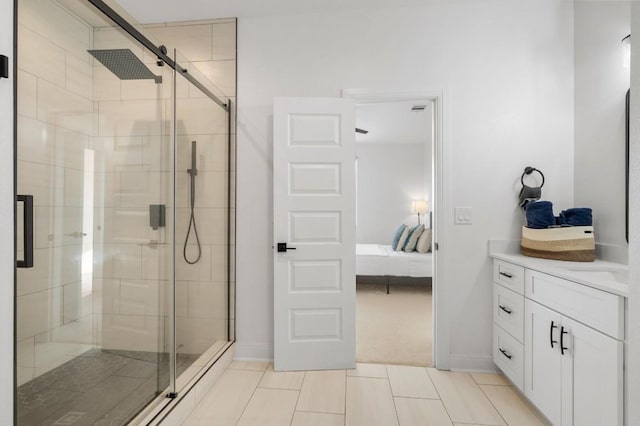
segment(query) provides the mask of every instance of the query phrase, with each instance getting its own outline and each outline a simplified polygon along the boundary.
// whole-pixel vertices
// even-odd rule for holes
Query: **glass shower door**
[[[18,121],[17,186],[20,199],[18,215],[18,241],[33,241],[18,247],[19,266],[16,281],[17,417],[19,425],[60,424],[87,425],[109,420],[110,424],[124,424],[169,386],[170,343],[166,337],[172,293],[170,210],[172,195],[171,119],[172,69],[156,64],[158,59],[86,2],[66,2],[70,9],[53,0],[19,0],[18,5]],[[24,229],[33,232],[31,240],[19,232]]]
[[[213,94],[219,99],[226,99],[225,95],[211,83],[198,67],[198,63],[191,63],[177,51],[176,60],[182,69],[177,72],[175,105],[176,155],[176,206],[175,211],[176,243],[175,330],[177,378],[176,388],[178,393],[189,380],[199,373],[229,341],[229,287],[228,266],[230,217],[229,212],[229,115],[226,109],[208,95]],[[193,78],[200,84],[194,84]]]

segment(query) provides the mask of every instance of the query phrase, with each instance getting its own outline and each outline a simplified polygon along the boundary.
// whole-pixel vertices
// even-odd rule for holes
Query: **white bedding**
[[[397,252],[392,250],[390,246],[386,245],[366,244],[356,244],[356,275],[375,276],[427,277],[432,277],[432,253],[404,252]]]

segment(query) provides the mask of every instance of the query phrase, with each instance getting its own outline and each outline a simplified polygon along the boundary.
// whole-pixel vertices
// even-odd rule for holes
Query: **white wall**
[[[358,163],[358,184],[356,242],[371,244],[390,244],[393,234],[398,226],[403,223],[411,226],[417,224],[417,215],[411,213],[412,200],[425,198],[425,152],[431,148],[425,144],[371,143],[356,143],[356,152]]]
[[[0,345],[3,349],[0,353],[0,424],[13,424],[13,357],[14,337],[13,333],[14,271],[14,243],[13,201],[14,197],[13,184],[14,180],[13,153],[13,14],[13,2],[3,1],[0,5],[0,54],[10,57],[10,79],[0,79],[0,153],[0,183],[0,197],[3,201],[0,205],[0,283],[4,284],[0,288]]]
[[[381,90],[423,89],[444,91],[444,136],[445,151],[443,223],[438,224],[446,239],[440,243],[444,266],[439,286],[449,299],[451,366],[491,367],[491,270],[487,252],[488,239],[517,239],[524,219],[516,204],[519,177],[525,165],[534,165],[546,174],[545,197],[553,200],[559,209],[573,205],[573,3],[552,0],[520,1],[501,0],[463,1],[434,2],[420,8],[401,8],[290,16],[276,16],[240,19],[238,26],[238,172],[237,357],[271,357],[273,336],[272,199],[272,100],[274,96],[340,96],[342,88],[362,88]],[[473,226],[453,226],[453,206],[473,207]]]
[[[640,425],[640,405],[636,403],[640,398],[640,287],[638,283],[640,279],[640,160],[640,107],[640,96],[631,96],[630,149],[631,159],[630,166],[630,226],[629,239],[630,295],[628,301],[629,314],[628,323],[627,383],[628,388],[627,401],[627,425]],[[640,93],[640,43],[632,43],[631,84],[632,93]],[[640,3],[632,3],[631,26],[636,33],[640,33]]]
[[[575,2],[575,161],[575,205],[593,208],[597,243],[626,247],[625,227],[625,96],[629,86],[629,69],[623,67],[623,53],[622,38],[630,33],[630,2],[614,1]]]

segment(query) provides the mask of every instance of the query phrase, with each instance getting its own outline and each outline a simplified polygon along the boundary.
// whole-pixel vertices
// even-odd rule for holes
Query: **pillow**
[[[423,233],[421,234],[419,238],[416,246],[416,250],[421,253],[426,253],[431,251],[432,235],[432,229],[425,229]]]
[[[403,249],[406,252],[411,252],[415,251],[418,239],[424,230],[424,225],[420,224],[411,228],[407,241]]]
[[[405,226],[404,230],[400,237],[397,245],[395,249],[395,251],[402,251],[402,250],[405,245],[409,235],[410,229],[409,227]]]
[[[395,251],[402,234],[407,227],[406,225],[402,224],[397,229],[392,238],[391,246],[392,250],[394,250]]]

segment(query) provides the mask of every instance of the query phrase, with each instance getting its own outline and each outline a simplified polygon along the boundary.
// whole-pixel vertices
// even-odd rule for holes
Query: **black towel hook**
[[[527,166],[524,170],[524,171],[521,177],[521,184],[525,187],[524,180],[525,175],[529,175],[533,173],[534,171],[539,173],[542,178],[542,182],[538,188],[542,188],[544,184],[545,180],[544,174],[539,170],[533,167]]]

